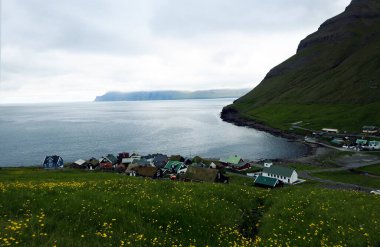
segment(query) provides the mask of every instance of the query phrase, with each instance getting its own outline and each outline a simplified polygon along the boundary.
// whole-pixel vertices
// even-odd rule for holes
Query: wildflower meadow
[[[28,168],[0,169],[0,246],[364,246],[379,246],[380,239],[380,197],[357,192],[324,189],[315,184],[307,184],[274,190],[270,190],[253,187],[251,183],[220,184],[175,182],[167,180],[155,180],[132,177],[111,173],[93,173],[69,170],[51,171]]]

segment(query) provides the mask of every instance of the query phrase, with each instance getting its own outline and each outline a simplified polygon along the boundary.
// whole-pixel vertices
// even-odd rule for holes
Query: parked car
[[[380,190],[374,190],[370,192],[371,194],[380,195]]]

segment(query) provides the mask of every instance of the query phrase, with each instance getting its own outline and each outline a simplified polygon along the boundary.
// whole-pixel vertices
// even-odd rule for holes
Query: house
[[[81,159],[80,159],[76,161],[71,164],[70,165],[71,168],[80,169],[86,169],[88,166],[87,162],[85,160]]]
[[[214,162],[211,162],[210,166],[209,164],[209,168],[214,169],[218,168],[217,167],[217,166]]]
[[[188,180],[203,181],[213,183],[213,182],[222,183],[227,183],[229,182],[229,178],[223,175],[220,171],[216,169],[204,168],[199,167],[189,166],[186,172],[183,177],[184,179]]]
[[[256,177],[254,181],[254,185],[259,187],[270,188],[274,188],[282,184],[283,185],[279,180],[275,178],[267,177],[260,175]]]
[[[189,165],[191,165],[193,162],[191,158],[185,158],[184,162],[183,160],[184,164]]]
[[[199,167],[203,168],[207,167],[207,165],[201,162],[197,163],[193,163],[189,165],[195,167]]]
[[[185,160],[185,158],[180,155],[171,155],[169,160],[174,161],[184,162]]]
[[[116,172],[119,173],[124,173],[126,169],[126,165],[122,164],[118,164],[115,169]]]
[[[131,155],[130,158],[138,160],[142,159],[142,156],[134,153],[134,154]]]
[[[337,146],[343,146],[341,145],[345,144],[345,140],[344,140],[341,138],[333,138],[335,139],[331,140],[331,143]]]
[[[163,174],[160,168],[154,167],[150,167],[136,166],[138,167],[133,167],[132,170],[135,171],[137,176],[147,177],[155,179],[156,178],[162,177]]]
[[[359,146],[366,146],[368,142],[367,140],[363,139],[357,139],[355,143]]]
[[[292,168],[284,167],[276,165],[272,165],[271,167],[264,167],[261,174],[262,176],[267,177],[278,179],[278,180],[288,184],[292,184],[298,180],[298,176],[297,172],[293,169]]]
[[[337,129],[328,128],[324,128],[321,130],[328,133],[337,134],[339,133],[339,130]]]
[[[138,160],[134,159],[135,160],[131,163],[134,164],[138,164],[140,166],[152,166],[151,162],[150,161],[146,159],[142,159]]]
[[[166,171],[168,171],[172,173],[177,173],[177,174],[181,173],[185,173],[187,169],[187,167],[183,162],[177,161],[169,160],[165,166],[164,169]]]
[[[138,164],[129,164],[126,169],[125,172],[126,175],[132,176],[136,176],[136,171],[133,169],[139,166]]]
[[[168,159],[167,155],[160,154],[156,154],[153,159],[153,164],[155,167],[162,168],[165,166],[168,161]]]
[[[368,149],[373,150],[380,150],[380,142],[378,141],[370,141],[368,147]]]
[[[229,166],[233,169],[238,170],[242,171],[240,170],[245,170],[250,168],[251,167],[251,163],[247,162],[242,161],[244,162],[240,162],[237,164],[232,164]]]
[[[274,164],[272,162],[264,162],[264,167],[270,167]]]
[[[99,165],[100,169],[105,170],[111,170],[115,168],[116,168],[117,163],[117,159],[114,155],[110,154],[109,154],[105,157],[101,157],[103,158],[99,159]]]
[[[87,161],[88,169],[91,170],[92,170],[99,166],[99,160],[97,160],[97,159],[93,157]]]
[[[106,163],[111,163],[114,167],[117,163],[117,159],[113,154],[109,154],[105,157],[103,157],[99,160],[100,166],[103,162],[103,164]]]
[[[236,165],[237,165],[242,162],[244,162],[242,158],[240,156],[236,155],[233,155],[231,156],[226,159],[222,158],[220,159],[220,163],[225,166]]]
[[[362,131],[364,133],[371,134],[375,134],[379,132],[379,129],[375,126],[363,126]]]
[[[118,154],[117,159],[117,163],[120,163],[118,164],[122,163],[122,159],[127,158],[129,158],[129,153],[127,152],[122,152]]]
[[[106,156],[106,160],[107,159],[115,166],[117,163],[117,159],[113,154],[109,154]]]
[[[63,168],[63,160],[60,156],[54,155],[52,156],[46,156],[43,163],[43,167],[46,169],[50,169]]]
[[[135,159],[133,158],[123,158],[121,162],[123,164],[127,165],[133,163]]]

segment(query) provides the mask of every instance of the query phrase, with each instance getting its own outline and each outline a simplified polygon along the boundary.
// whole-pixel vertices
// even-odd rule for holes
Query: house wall
[[[275,178],[287,184],[292,184],[296,181],[298,180],[298,174],[294,171],[291,177],[285,177],[273,174],[269,174],[264,172],[263,171],[262,176],[268,177]]]
[[[295,170],[292,174],[291,178],[290,179],[290,183],[292,184],[298,180],[298,175],[296,171]]]

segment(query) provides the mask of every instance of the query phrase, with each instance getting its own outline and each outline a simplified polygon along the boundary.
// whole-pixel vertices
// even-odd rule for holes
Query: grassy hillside
[[[116,174],[94,173],[67,170],[59,171],[47,171],[36,169],[23,169],[0,169],[0,245],[41,246],[234,246],[276,246],[280,245],[301,246],[330,246],[337,245],[346,246],[379,245],[380,217],[380,197],[356,192],[334,191],[320,188],[313,184],[285,188],[271,191],[238,184],[180,183],[182,182],[149,180],[124,176]]]
[[[347,129],[359,129],[366,124],[379,124],[379,113],[375,110],[380,104],[380,32],[380,3],[374,0],[353,0],[345,12],[323,23],[318,31],[310,35],[301,42],[296,55],[271,70],[260,84],[252,91],[238,100],[231,106],[239,111],[243,117],[250,117],[276,127],[283,128],[290,121],[306,121],[317,128],[328,127],[344,127],[348,125]]]
[[[248,103],[237,103],[233,106],[240,110],[239,111],[242,117],[247,119],[258,120],[272,127],[287,130],[291,125],[291,123],[302,121],[304,126],[311,129],[332,128],[337,128],[343,131],[353,131],[360,132],[363,125],[373,125],[380,126],[380,106],[380,102],[363,105],[341,104],[292,104],[288,103],[280,104],[270,104],[260,107],[250,108]]]

